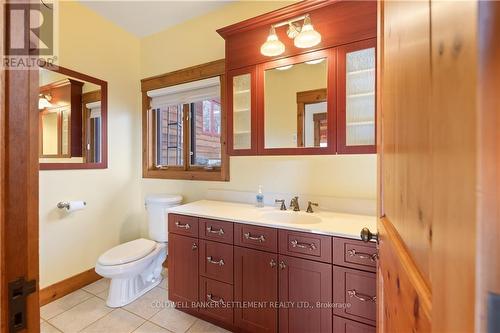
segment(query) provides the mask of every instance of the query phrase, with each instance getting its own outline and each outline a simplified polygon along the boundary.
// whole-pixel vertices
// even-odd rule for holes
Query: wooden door
[[[244,332],[253,332],[257,333],[266,332],[277,332],[278,314],[276,303],[278,299],[278,278],[277,265],[278,259],[276,254],[234,246],[234,276],[235,280],[234,289],[234,298],[236,302],[263,302],[261,307],[245,307],[237,306],[234,310],[235,325],[239,327]]]
[[[488,26],[478,9],[478,2],[426,1],[384,1],[379,3],[378,64],[378,134],[380,207],[378,228],[379,238],[378,295],[378,332],[474,332],[486,317],[484,294],[477,299],[478,281],[487,279],[486,271],[492,277],[494,273],[488,269],[478,276],[478,262],[498,262],[498,254],[493,254],[491,246],[486,253],[477,253],[478,230],[483,223],[480,207],[490,207],[497,190],[481,186],[478,167],[484,166],[485,161],[495,164],[495,159],[484,159],[479,151],[483,149],[478,143],[479,133],[490,133],[486,142],[495,142],[494,130],[484,131],[489,126],[479,121],[484,115],[478,97],[478,58],[498,51],[498,32],[489,31],[479,38],[491,36],[491,41],[483,54],[478,52],[478,26]],[[489,233],[498,235],[499,228],[490,219]],[[487,213],[498,221],[498,211]],[[489,182],[495,184],[496,175],[493,171]],[[494,156],[495,149],[490,146],[488,152]],[[489,113],[490,121],[495,122],[495,118]],[[498,171],[498,151],[495,166]],[[493,68],[484,68],[486,73]]]
[[[0,291],[1,295],[0,310],[0,333],[9,332],[9,326],[16,326],[24,319],[27,327],[18,331],[23,332],[39,332],[39,310],[38,281],[39,273],[38,250],[38,110],[38,71],[22,69],[9,70],[0,66],[0,278]],[[9,303],[9,283],[22,278],[35,283],[35,292],[28,295],[26,302],[26,312],[21,316],[14,316],[14,312]],[[8,19],[0,20],[0,55],[5,56],[6,38],[18,38],[23,33],[23,29],[10,30],[8,26],[9,20],[6,12],[10,7],[4,0],[0,0],[0,17]],[[30,23],[27,19],[24,27],[28,29]]]
[[[189,309],[192,308],[192,303],[198,301],[198,274],[199,276],[198,265],[199,241],[195,238],[170,233],[168,247],[169,245],[169,272],[168,277],[169,281],[169,299],[175,302],[180,302],[177,307]]]
[[[328,333],[332,331],[332,309],[328,305],[332,303],[332,265],[309,260],[280,255],[279,260],[279,300],[281,305],[279,313],[279,331],[282,333],[291,333],[314,332]],[[325,307],[317,306],[324,303]]]

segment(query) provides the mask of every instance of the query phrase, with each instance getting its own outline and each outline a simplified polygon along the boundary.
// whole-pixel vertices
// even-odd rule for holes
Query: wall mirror
[[[107,168],[107,82],[60,66],[40,68],[38,109],[39,113],[39,161],[41,170],[82,169],[94,169]]]
[[[264,149],[312,148],[325,150],[333,144],[329,139],[329,131],[330,127],[328,113],[329,104],[328,93],[329,69],[329,58],[325,52],[316,52],[314,54],[303,57],[296,57],[266,64],[263,71],[264,95]]]

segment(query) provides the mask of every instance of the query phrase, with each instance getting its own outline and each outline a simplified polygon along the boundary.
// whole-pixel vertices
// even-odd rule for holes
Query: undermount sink
[[[267,212],[261,215],[262,219],[272,222],[282,223],[299,224],[315,224],[321,222],[321,218],[317,216],[313,215],[309,213],[289,211],[273,211]]]

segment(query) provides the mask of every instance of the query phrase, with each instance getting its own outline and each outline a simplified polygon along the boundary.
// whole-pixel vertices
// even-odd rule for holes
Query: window
[[[143,132],[146,138],[143,143],[144,177],[151,178],[160,178],[206,180],[228,180],[228,160],[225,150],[225,141],[222,121],[223,117],[222,99],[224,86],[224,61],[194,67],[201,70],[195,71],[191,68],[149,79],[142,80],[143,99],[145,103],[143,113],[146,120]],[[163,83],[169,81],[169,86]]]

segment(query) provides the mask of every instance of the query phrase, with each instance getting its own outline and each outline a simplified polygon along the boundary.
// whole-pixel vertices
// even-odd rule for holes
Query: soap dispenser
[[[264,207],[264,196],[262,192],[262,185],[259,185],[258,192],[256,196],[256,207],[260,208]]]

